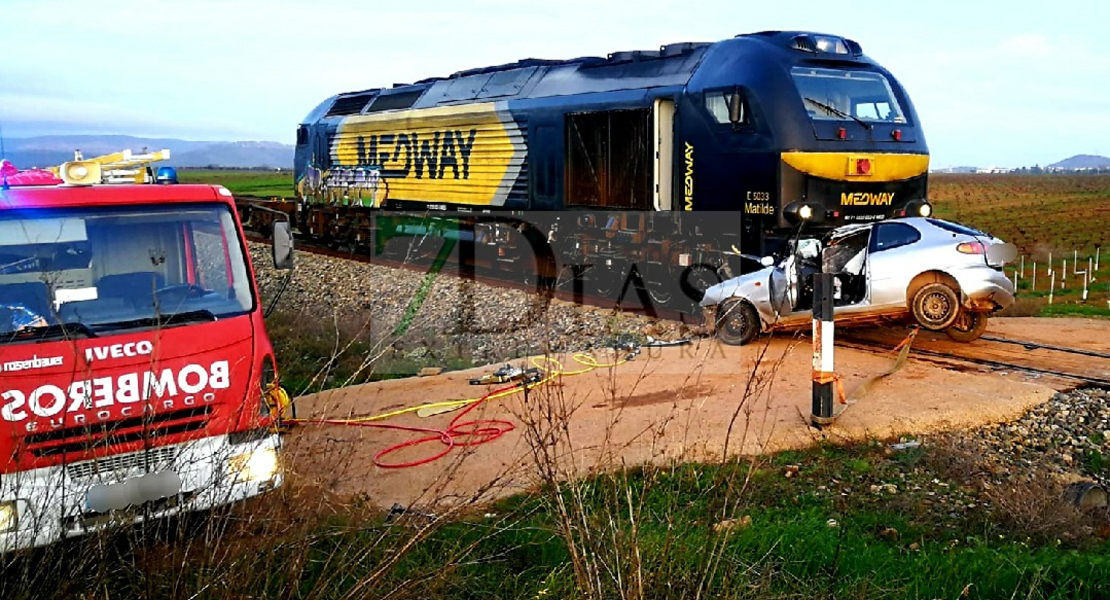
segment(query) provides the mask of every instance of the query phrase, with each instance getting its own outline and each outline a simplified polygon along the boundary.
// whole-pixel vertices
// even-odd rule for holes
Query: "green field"
[[[1019,301],[1007,315],[1110,316],[1110,221],[1110,175],[933,174],[929,182],[930,197],[937,207],[937,216],[979,228],[1016,245],[1025,259],[1025,276],[1018,278]],[[1083,274],[1075,274],[1077,257],[1080,271],[1086,270],[1089,258],[1093,259],[1099,257],[1098,268],[1088,286],[1087,301],[1082,300]],[[1049,306],[1050,280],[1049,256],[1056,275],[1053,303]],[[1021,262],[1006,269],[1011,278]],[[1036,287],[1032,275],[1034,262],[1037,266]],[[1066,278],[1064,274],[1064,259],[1068,264]]]
[[[180,183],[198,183],[219,184],[225,186],[235,195],[286,198],[293,196],[293,175],[291,170],[285,170],[280,172],[255,170],[190,170],[180,169],[178,173]]]

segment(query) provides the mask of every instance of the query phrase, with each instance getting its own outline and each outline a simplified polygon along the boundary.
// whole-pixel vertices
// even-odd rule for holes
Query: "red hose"
[[[431,434],[426,436],[399,443],[378,452],[374,457],[374,464],[380,468],[391,469],[412,467],[430,463],[445,456],[456,446],[475,446],[493,441],[516,428],[510,421],[491,419],[483,419],[460,422],[462,418],[493,395],[514,389],[516,384],[489,392],[477,401],[472,403],[452,420],[446,429],[440,429],[332,419],[306,420],[301,422],[309,423],[348,425],[405,431]],[[382,462],[383,457],[406,448],[417,446],[438,440],[445,446],[442,450],[430,456],[409,462],[395,463]]]

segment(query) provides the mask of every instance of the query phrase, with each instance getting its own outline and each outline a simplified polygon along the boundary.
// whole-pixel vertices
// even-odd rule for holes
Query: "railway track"
[[[440,272],[447,276],[455,276],[492,286],[531,292],[567,302],[592,306],[605,309],[616,309],[631,313],[690,324],[701,323],[700,311],[691,310],[687,312],[665,307],[653,301],[646,290],[630,283],[622,289],[618,284],[611,297],[603,296],[589,292],[588,280],[576,279],[567,272],[556,282],[538,283],[533,275],[523,276],[519,273],[511,271],[499,271],[487,268],[460,266],[457,261],[448,259]],[[348,248],[333,248],[313,243],[309,240],[297,238],[297,250],[339,259],[350,260],[420,273],[429,273],[435,264],[437,256],[429,252],[413,253],[404,257],[394,253],[374,256]],[[251,242],[269,244],[272,240],[255,232],[248,231],[246,237]]]
[[[1110,353],[1083,348],[1069,347],[991,335],[966,344],[954,342],[942,334],[922,330],[913,342],[909,357],[957,370],[998,373],[1017,376],[1029,381],[1036,381],[1060,391],[1069,391],[1079,387],[1094,387],[1110,389]],[[904,338],[907,330],[888,327],[845,330],[837,334],[837,346],[872,352],[888,352]]]
[[[972,372],[991,372],[1017,376],[1063,391],[1088,386],[1110,389],[1110,353],[1086,348],[1060,346],[1041,342],[988,335],[968,344],[954,342],[941,333],[921,330],[913,343],[909,357],[949,369]],[[447,261],[451,268],[441,274],[461,277],[488,285],[533,292],[564,301],[607,309],[616,309],[684,323],[701,323],[701,315],[662,307],[652,301],[645,290],[629,285],[614,294],[621,294],[620,301],[590,293],[581,287],[574,290],[570,280],[554,287],[538,286],[533,279],[508,277],[508,273],[479,268],[460,267],[457,262]],[[301,239],[298,250],[341,259],[352,260],[423,273],[429,273],[437,258],[427,252],[409,257],[393,255],[370,256],[350,249],[330,248]],[[887,326],[868,328],[846,328],[837,332],[837,346],[876,353],[888,353],[904,339],[909,329]],[[268,238],[248,232],[248,240],[261,243],[269,242]]]

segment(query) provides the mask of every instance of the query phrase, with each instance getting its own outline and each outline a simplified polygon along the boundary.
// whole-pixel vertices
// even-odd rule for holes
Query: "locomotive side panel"
[[[327,164],[308,164],[299,175],[298,190],[308,202],[373,207],[393,206],[408,202],[430,202],[469,206],[504,207],[512,201],[526,203],[526,190],[517,184],[526,172],[527,130],[513,119],[504,103],[482,103],[455,106],[378,113],[345,117],[327,141]]]

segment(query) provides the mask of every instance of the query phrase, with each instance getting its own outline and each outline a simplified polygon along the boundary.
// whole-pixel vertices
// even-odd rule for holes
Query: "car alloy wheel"
[[[921,326],[927,329],[939,331],[948,327],[956,320],[960,311],[959,298],[955,290],[943,283],[930,283],[919,289],[912,299],[912,312],[914,317]]]

